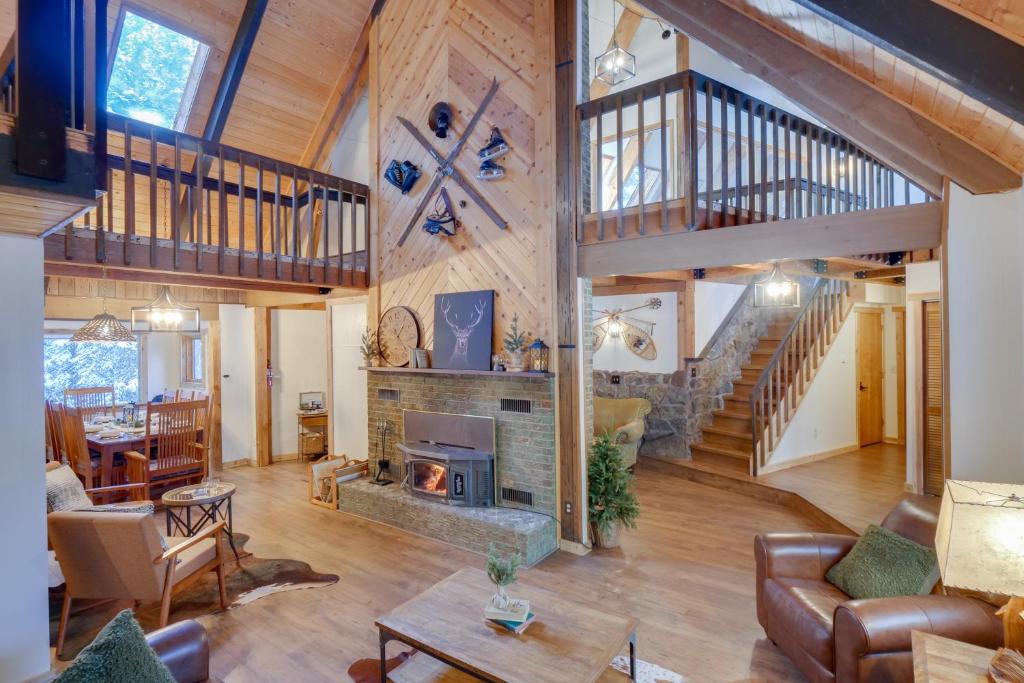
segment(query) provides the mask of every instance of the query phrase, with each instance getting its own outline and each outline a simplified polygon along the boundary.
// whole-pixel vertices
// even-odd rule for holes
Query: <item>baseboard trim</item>
[[[559,539],[559,549],[578,556],[584,556],[590,553],[592,549],[580,543],[563,539]]]
[[[759,469],[759,475],[767,474],[780,471],[794,467],[831,458],[843,454],[855,451],[859,449],[859,445],[855,444],[849,445],[781,462],[773,465],[770,461],[766,466]]]
[[[249,467],[253,465],[253,462],[247,459],[239,459],[237,460],[230,461],[221,463],[220,469],[225,470],[235,469],[243,467]]]
[[[905,446],[905,439],[901,439],[895,438],[885,437],[882,442],[886,444],[894,445],[898,445]]]
[[[287,454],[282,454],[271,457],[271,463],[283,462],[290,461],[295,461],[299,459],[298,453],[285,453]]]

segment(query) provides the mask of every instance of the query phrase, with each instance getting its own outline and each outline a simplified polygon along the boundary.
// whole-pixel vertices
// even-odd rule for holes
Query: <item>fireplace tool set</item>
[[[394,482],[385,476],[385,472],[389,472],[389,460],[387,456],[387,440],[390,429],[390,425],[387,419],[383,418],[377,420],[376,427],[376,463],[374,475],[370,481],[374,484],[384,486]]]

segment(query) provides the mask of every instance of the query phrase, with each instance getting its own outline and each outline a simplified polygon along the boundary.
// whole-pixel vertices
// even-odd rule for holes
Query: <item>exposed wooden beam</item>
[[[943,176],[951,177],[975,193],[1002,191],[1021,186],[1020,175],[958,136],[834,64],[752,18],[716,0],[639,0],[647,7],[681,30],[696,38],[791,99],[827,125],[855,142],[878,159],[895,168],[937,196],[941,196]]]
[[[929,0],[793,0],[798,4],[807,8],[989,106],[1019,122],[1024,121],[1024,46],[999,34],[960,14]]]
[[[271,309],[264,307],[257,307],[253,309],[254,325],[254,349],[255,365],[254,369],[256,438],[255,443],[256,466],[266,466],[272,463],[272,425],[271,392],[268,375],[272,370],[272,340]]]
[[[755,263],[783,259],[823,258],[847,254],[898,251],[932,247],[939,244],[943,201],[915,205],[726,228],[659,235],[629,240],[615,240],[579,246],[579,274],[584,277],[637,274],[651,271],[723,266],[739,263]]]
[[[677,323],[677,368],[685,368],[687,359],[695,356],[695,295],[696,285],[694,281],[683,282],[682,287],[677,292],[677,313],[676,317]]]
[[[227,121],[237,91],[269,0],[247,0],[231,46],[227,56],[222,74],[203,133],[203,138],[214,141],[219,141]]]
[[[882,279],[886,279],[905,276],[906,272],[905,266],[892,267],[863,270],[864,276],[857,279],[875,280]]]

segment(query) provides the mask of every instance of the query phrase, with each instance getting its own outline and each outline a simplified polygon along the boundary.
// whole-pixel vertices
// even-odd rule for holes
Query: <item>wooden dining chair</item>
[[[62,421],[63,411],[60,402],[46,400],[45,405],[45,419],[48,461],[65,462],[65,452],[63,440],[63,428]]]
[[[171,487],[200,482],[208,473],[208,453],[203,441],[207,419],[208,401],[180,401],[172,403],[150,403],[147,407],[146,433],[142,452],[130,451],[125,454],[128,470],[128,476],[131,481],[142,481],[147,484],[146,495],[152,499],[154,487]]]
[[[63,407],[61,421],[63,429],[65,454],[68,464],[83,482],[86,489],[92,489],[100,485],[103,473],[99,460],[92,457],[86,438],[82,409]],[[122,463],[113,465],[110,478],[111,484],[119,484],[127,482],[125,467]]]
[[[83,388],[72,388],[64,390],[64,405],[79,409],[81,415],[84,420],[90,421],[93,416],[99,414],[112,413],[115,405],[114,400],[114,387],[85,387]]]

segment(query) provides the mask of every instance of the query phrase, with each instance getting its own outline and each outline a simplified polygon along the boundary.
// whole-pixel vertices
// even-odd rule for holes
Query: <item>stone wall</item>
[[[553,379],[516,373],[499,376],[368,372],[368,420],[370,472],[375,471],[379,450],[377,432],[377,420],[387,419],[390,429],[386,448],[393,479],[401,480],[402,453],[395,446],[405,438],[402,432],[403,409],[494,417],[496,425],[496,477],[499,490],[496,502],[499,506],[521,508],[557,517],[555,419],[553,400]],[[533,507],[502,500],[499,487],[508,487],[533,493]],[[501,411],[501,398],[524,399],[529,400],[532,410],[529,414]],[[398,400],[389,400],[385,390],[398,390]]]

